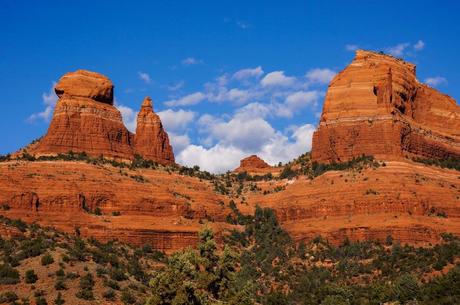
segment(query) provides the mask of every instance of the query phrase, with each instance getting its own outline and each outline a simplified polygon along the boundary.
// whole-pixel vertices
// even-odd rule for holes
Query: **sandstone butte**
[[[161,168],[157,169],[132,169],[70,161],[37,161],[33,162],[13,160],[0,163],[0,205],[8,204],[9,209],[0,209],[0,215],[49,226],[71,233],[78,228],[82,236],[93,236],[103,241],[115,238],[138,245],[149,243],[157,249],[170,252],[196,243],[198,230],[206,223],[219,234],[234,226],[224,222],[231,210],[227,204],[233,199],[242,213],[252,213],[256,205],[273,208],[284,227],[296,241],[307,240],[320,234],[336,244],[348,237],[352,240],[384,239],[389,235],[403,243],[422,244],[439,242],[443,231],[460,235],[460,175],[458,171],[428,166],[402,158],[406,153],[410,156],[457,156],[459,124],[458,107],[452,99],[416,81],[414,66],[390,57],[360,50],[352,63],[331,82],[320,126],[314,137],[313,158],[324,162],[346,159],[363,153],[377,155],[387,166],[358,170],[330,171],[313,179],[303,176],[290,180],[245,181],[241,196],[224,195],[216,192],[214,181],[191,177]],[[160,133],[159,121],[151,113],[150,100],[146,99],[138,118],[138,132],[147,135],[144,139],[130,134],[121,123],[119,112],[113,106],[113,87],[107,79],[97,74],[81,71],[63,78],[56,87],[59,100],[48,134],[32,149],[44,154],[79,150],[98,155],[131,158],[137,147],[147,156],[157,151],[149,145],[164,141],[163,136],[149,137]],[[265,167],[264,163],[251,156],[240,165],[256,168]],[[403,139],[399,138],[401,130],[410,131]],[[0,234],[10,235],[16,232],[2,232],[0,227]],[[94,215],[97,208],[103,215]],[[92,124],[98,128],[85,128]]]
[[[240,161],[240,166],[233,171],[238,172],[259,173],[264,173],[269,172],[274,168],[268,164],[263,160],[256,155],[252,155],[250,156],[245,158],[241,160]]]
[[[460,158],[460,108],[453,99],[418,81],[416,77],[416,66],[391,56],[368,51],[358,50],[352,63],[337,75],[330,84],[326,96],[318,130],[313,134],[312,159],[322,162],[345,161],[363,154],[372,155],[381,159],[397,159],[403,157],[446,158],[451,157]]]
[[[153,112],[151,100],[148,96],[142,106],[137,119],[136,134],[132,134],[123,124],[121,114],[113,104],[113,92],[114,87],[110,79],[98,73],[82,70],[65,74],[55,86],[55,92],[59,98],[57,102],[52,120],[47,133],[39,142],[29,148],[28,152],[37,155],[48,155],[60,153],[75,152],[85,152],[91,156],[102,156],[124,160],[132,159],[136,153],[146,158],[162,164],[174,164],[174,155],[167,134],[163,127],[159,116]]]

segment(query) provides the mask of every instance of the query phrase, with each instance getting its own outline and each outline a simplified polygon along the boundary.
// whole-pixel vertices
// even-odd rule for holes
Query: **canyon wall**
[[[379,158],[390,159],[416,156],[424,158],[460,158],[460,108],[453,99],[416,80],[416,69],[414,65],[388,55],[368,51],[358,50],[352,63],[337,75],[329,85],[318,129],[313,136],[312,159],[319,162],[339,162],[363,155],[373,155]]]

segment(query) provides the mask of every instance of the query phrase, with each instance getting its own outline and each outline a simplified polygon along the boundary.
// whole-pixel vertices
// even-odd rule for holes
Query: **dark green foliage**
[[[444,168],[454,169],[455,170],[460,171],[460,159],[449,157],[450,158],[442,159],[430,159],[414,158],[413,161],[421,163],[428,165]]]
[[[15,292],[9,291],[7,291],[0,294],[0,303],[12,303],[19,299]]]
[[[125,304],[133,304],[137,301],[136,300],[132,293],[127,289],[126,289],[122,291],[121,296],[120,298],[124,305]]]
[[[46,305],[48,304],[46,300],[43,296],[39,296],[35,298],[36,305]]]
[[[62,294],[63,293],[59,292],[55,300],[54,299],[54,304],[57,305],[61,305],[65,304],[65,300],[62,298]]]
[[[41,264],[44,266],[50,265],[50,264],[54,263],[54,260],[52,256],[48,253],[47,253],[43,255],[41,259]]]
[[[16,284],[20,282],[20,278],[19,273],[16,269],[12,268],[9,264],[4,264],[0,265],[0,284]]]
[[[67,288],[63,279],[62,278],[58,278],[55,283],[54,288],[57,290],[66,290]]]
[[[94,299],[93,290],[94,285],[94,281],[93,277],[91,273],[87,273],[87,274],[80,278],[80,281],[79,286],[80,290],[76,293],[76,296],[81,299],[88,300],[92,300]]]
[[[35,283],[38,279],[38,277],[35,273],[34,270],[30,269],[31,270],[27,270],[25,274],[25,282],[29,284]]]
[[[111,289],[110,289],[105,292],[104,291],[103,297],[108,300],[113,301],[116,299],[116,295],[115,292]]]
[[[296,171],[292,170],[290,166],[285,166],[279,177],[281,179],[291,179],[297,176],[299,174]]]

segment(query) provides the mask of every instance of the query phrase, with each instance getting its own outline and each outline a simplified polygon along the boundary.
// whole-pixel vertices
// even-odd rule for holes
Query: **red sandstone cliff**
[[[169,142],[169,138],[162,125],[160,118],[153,110],[152,101],[150,97],[146,97],[144,100],[137,118],[137,123],[136,134],[134,140],[134,146],[135,152],[141,155],[146,159],[153,160],[161,164],[170,164],[175,162],[172,148]]]
[[[159,116],[154,113],[150,98],[146,98],[139,114],[136,136],[129,132],[123,123],[120,111],[113,104],[113,85],[109,78],[97,73],[83,70],[65,74],[56,85],[55,91],[59,98],[55,108],[53,117],[47,133],[29,152],[38,155],[73,152],[86,152],[89,156],[103,156],[122,159],[133,159],[135,153],[142,155],[145,159],[149,159],[162,164],[174,164],[174,156],[172,148],[169,144],[168,136],[161,123]]]
[[[329,86],[319,126],[313,137],[312,159],[320,162],[343,161],[365,154],[383,158],[398,158],[404,156],[415,156],[434,158],[460,157],[460,108],[453,99],[421,83],[416,79],[415,66],[390,56],[372,52],[358,50],[352,63],[337,75]]]

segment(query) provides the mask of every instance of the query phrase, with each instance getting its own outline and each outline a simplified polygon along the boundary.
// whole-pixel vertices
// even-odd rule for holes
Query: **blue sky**
[[[303,152],[310,150],[312,133],[317,123],[329,79],[351,61],[356,47],[389,52],[417,64],[418,78],[431,84],[456,99],[460,98],[460,60],[460,25],[459,21],[460,1],[326,1],[226,1],[36,1],[0,0],[0,57],[1,127],[0,155],[14,151],[46,133],[55,100],[51,87],[64,73],[78,69],[87,69],[105,74],[114,81],[116,102],[128,126],[132,129],[136,113],[145,95],[151,96],[171,138],[178,161],[188,165],[197,164],[206,169],[218,172],[235,167],[242,156],[257,153],[271,163],[288,160]]]

